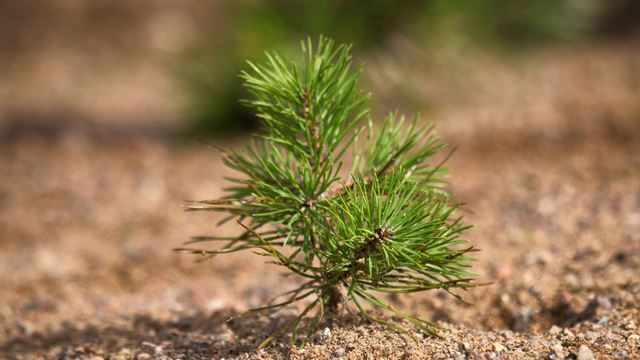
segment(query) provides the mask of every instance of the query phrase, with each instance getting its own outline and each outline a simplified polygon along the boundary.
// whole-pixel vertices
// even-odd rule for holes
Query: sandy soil
[[[2,138],[0,153],[0,358],[100,359],[238,358],[243,359],[377,359],[612,358],[640,358],[640,140],[640,72],[637,49],[606,48],[596,51],[554,53],[525,69],[505,70],[498,64],[491,83],[478,75],[472,84],[477,96],[455,102],[447,98],[439,114],[438,128],[449,143],[460,145],[451,162],[454,171],[451,189],[466,206],[469,221],[477,226],[467,235],[480,249],[476,268],[481,280],[494,283],[463,294],[470,306],[438,292],[392,298],[398,305],[441,323],[445,338],[402,335],[352,316],[329,319],[304,350],[289,345],[286,338],[257,353],[255,346],[291,314],[249,317],[226,322],[236,311],[261,304],[296,284],[294,280],[250,253],[216,257],[213,261],[194,263],[193,258],[171,252],[191,235],[236,233],[235,226],[214,227],[219,215],[183,213],[180,200],[219,197],[225,173],[219,155],[199,144],[176,144],[157,138],[136,135],[116,138],[82,130],[49,136],[25,134]],[[217,144],[235,146],[241,139]]]

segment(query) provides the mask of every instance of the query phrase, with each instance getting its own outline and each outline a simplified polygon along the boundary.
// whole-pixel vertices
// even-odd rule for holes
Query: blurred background
[[[223,146],[241,145],[257,126],[256,119],[237,101],[246,96],[238,76],[246,60],[261,61],[265,49],[295,54],[301,40],[322,34],[352,45],[356,63],[364,64],[363,86],[373,92],[374,119],[395,108],[406,114],[420,113],[435,124],[446,141],[460,148],[453,160],[452,191],[471,208],[470,221],[478,225],[469,236],[483,248],[477,271],[496,284],[473,294],[476,308],[423,299],[410,303],[415,311],[482,329],[541,330],[559,320],[553,309],[558,294],[574,285],[566,306],[582,307],[598,283],[613,278],[580,263],[607,264],[616,252],[636,253],[640,226],[640,148],[640,2],[633,0],[505,0],[326,1],[252,0],[229,1],[23,0],[0,2],[0,294],[0,349],[25,354],[51,354],[92,335],[81,330],[92,321],[111,322],[143,314],[170,323],[194,314],[261,304],[287,286],[272,268],[257,279],[253,272],[266,268],[261,259],[240,253],[199,265],[170,251],[192,235],[235,233],[234,227],[215,228],[219,215],[181,213],[180,200],[220,197],[226,173],[218,154],[196,142],[200,139]],[[133,334],[114,336],[111,349],[138,340]],[[545,278],[540,297],[528,290]],[[622,268],[616,270],[621,282],[633,276]],[[73,338],[59,337],[60,331],[75,330]]]
[[[155,1],[151,3],[100,0],[92,1],[55,0],[44,2],[29,0],[4,2],[0,7],[1,31],[0,73],[3,80],[0,86],[0,122],[3,136],[23,131],[59,132],[71,127],[94,131],[145,132],[168,135],[182,134],[202,136],[249,129],[255,125],[255,119],[237,101],[245,95],[237,76],[248,60],[260,61],[265,50],[291,51],[299,49],[299,42],[309,36],[327,35],[340,42],[353,44],[359,62],[366,64],[365,80],[376,95],[374,105],[381,110],[393,105],[407,111],[439,109],[447,96],[457,103],[479,85],[474,82],[486,66],[524,66],[547,48],[578,47],[582,49],[631,37],[638,29],[639,4],[632,0],[529,0],[515,1],[495,0],[461,1],[432,0],[397,2],[386,0],[363,2],[349,0],[320,2],[276,0],[210,1]]]

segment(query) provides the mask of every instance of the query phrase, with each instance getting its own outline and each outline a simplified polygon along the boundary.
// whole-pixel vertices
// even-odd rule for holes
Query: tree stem
[[[327,297],[327,301],[325,302],[324,309],[325,312],[330,313],[337,314],[339,306],[342,301],[342,295],[339,290],[338,286],[333,286],[326,289],[325,293]]]

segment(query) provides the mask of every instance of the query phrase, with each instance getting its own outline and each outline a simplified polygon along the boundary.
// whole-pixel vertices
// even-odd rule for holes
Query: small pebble
[[[333,350],[331,354],[333,357],[337,357],[338,358],[344,356],[345,352],[346,351],[342,348],[337,348]]]
[[[616,357],[620,357],[624,358],[628,357],[628,352],[626,350],[622,349],[623,350],[619,350],[612,353],[610,354]]]
[[[597,302],[598,300],[598,305],[603,308],[608,309],[612,307],[612,305],[610,299],[607,297],[598,297]]]
[[[278,318],[282,317],[282,312],[278,311],[274,312],[273,312],[268,315],[270,319],[280,319]]]
[[[507,350],[507,348],[505,346],[498,342],[494,342],[496,343],[493,343],[493,348],[495,352],[501,352]]]
[[[153,349],[155,355],[159,355],[162,354],[163,350],[163,348],[162,347],[152,343],[146,341],[142,343],[142,346],[147,347]]]
[[[325,339],[331,337],[331,330],[327,327],[325,327],[322,332],[321,335],[321,337]]]
[[[551,347],[548,355],[548,359],[564,359],[564,350],[562,346],[563,345],[557,344]]]
[[[528,326],[531,320],[532,314],[533,316],[533,312],[530,308],[524,307],[518,310],[515,317],[514,322],[513,328],[517,330],[525,330]]]
[[[549,330],[549,334],[554,335],[555,335],[559,334],[562,330],[559,326],[555,325],[553,325]]]
[[[594,360],[595,358],[593,354],[589,348],[585,345],[581,345],[578,350],[577,356],[577,360]]]
[[[211,312],[216,312],[221,310],[225,308],[226,305],[224,301],[220,298],[212,298],[206,305],[206,309]]]
[[[229,341],[230,339],[230,334],[226,333],[222,333],[214,335],[213,338],[214,341],[224,343]],[[160,349],[162,349],[161,347]]]
[[[131,358],[131,352],[129,349],[125,348],[123,348],[117,353],[113,356],[109,357],[112,358],[115,360],[126,360]]]

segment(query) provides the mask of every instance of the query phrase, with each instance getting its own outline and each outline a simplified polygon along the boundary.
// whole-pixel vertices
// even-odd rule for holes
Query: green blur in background
[[[257,121],[237,101],[246,96],[237,75],[245,66],[245,61],[259,59],[264,50],[274,50],[285,53],[298,46],[299,41],[309,36],[316,39],[322,33],[340,42],[353,44],[355,54],[362,54],[383,49],[394,36],[408,38],[433,51],[472,48],[492,52],[515,54],[549,44],[571,41],[584,41],[601,34],[624,30],[633,25],[638,6],[636,1],[572,0],[474,0],[461,1],[439,0],[407,1],[376,0],[366,1],[345,0],[341,1],[298,1],[275,0],[271,1],[239,1],[226,8],[225,30],[217,27],[179,58],[175,73],[186,95],[182,107],[186,120],[184,134],[202,136],[253,129]]]

